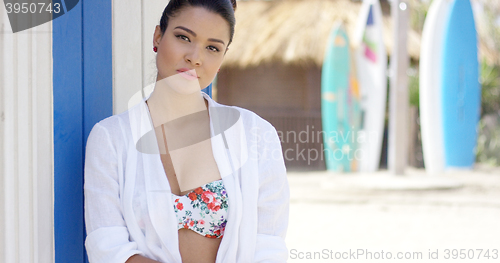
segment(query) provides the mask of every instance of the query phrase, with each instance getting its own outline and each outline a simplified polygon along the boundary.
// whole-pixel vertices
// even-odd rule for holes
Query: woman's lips
[[[183,77],[188,80],[195,80],[199,78],[197,76],[195,70],[185,70],[181,69],[176,71]]]

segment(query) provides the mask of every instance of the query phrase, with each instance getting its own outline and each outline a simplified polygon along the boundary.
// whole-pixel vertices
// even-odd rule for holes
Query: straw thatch
[[[237,20],[234,39],[224,61],[223,67],[238,67],[243,68],[258,65],[262,63],[281,61],[286,64],[315,65],[320,66],[322,63],[329,33],[333,25],[338,21],[343,22],[349,35],[352,39],[356,24],[361,2],[348,0],[293,0],[282,1],[239,1],[236,16]],[[386,1],[382,2],[384,29],[384,42],[390,56],[393,43],[392,22],[390,15],[390,8]],[[411,58],[415,60],[419,60],[421,33],[411,29],[408,34],[408,51]],[[483,56],[498,56],[485,48],[483,44],[479,48],[487,50],[481,52]]]
[[[241,67],[256,66],[261,63],[277,61],[282,61],[286,64],[312,64],[321,65],[323,59],[328,37],[333,25],[338,21],[342,21],[350,37],[352,38],[356,25],[357,18],[361,3],[348,0],[300,0],[296,1],[238,1],[238,9],[236,13],[237,20],[234,39],[229,51],[226,55],[224,66],[232,66]],[[419,51],[420,35],[413,31],[409,35],[409,52],[412,58],[418,59]],[[392,47],[390,17],[384,15],[384,40],[389,53]]]

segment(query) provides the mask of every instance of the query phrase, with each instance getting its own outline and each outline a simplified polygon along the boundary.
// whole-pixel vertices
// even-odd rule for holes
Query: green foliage
[[[482,98],[481,103],[481,118],[478,131],[478,142],[476,152],[476,161],[495,166],[500,166],[500,65],[498,59],[493,59],[493,65],[488,63],[483,59],[481,66],[480,78]],[[484,5],[484,15],[478,19],[482,19],[484,28],[483,40],[484,44],[499,52],[500,50],[500,28],[498,25],[497,20],[500,15],[500,5],[498,0],[474,0]]]
[[[495,166],[500,166],[500,83],[500,67],[496,65],[488,65],[484,60],[481,64],[480,80],[482,91],[481,110],[481,119],[479,125],[478,142],[475,161]]]
[[[488,114],[500,112],[500,67],[496,65],[488,65],[484,60],[481,64],[480,78],[480,82],[482,90],[482,99],[481,104],[482,111],[481,116]]]
[[[425,20],[431,1],[426,2],[418,0],[412,0],[409,2],[410,8],[410,27],[418,32],[422,32]]]
[[[419,76],[418,71],[416,67],[412,67],[409,69],[408,78],[409,97],[410,101],[409,102],[411,106],[419,107]]]
[[[500,116],[497,114],[492,114],[482,118],[479,124],[478,142],[476,150],[476,161],[481,163],[485,163],[494,166],[500,166]]]

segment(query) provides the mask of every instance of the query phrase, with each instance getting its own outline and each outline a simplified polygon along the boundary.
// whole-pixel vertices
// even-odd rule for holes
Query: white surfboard
[[[442,119],[441,76],[442,78],[441,65],[445,28],[452,0],[434,0],[429,9],[424,25],[421,44],[420,63],[419,69],[420,87],[419,95],[420,97],[420,122],[424,162],[427,173],[432,174],[436,174],[444,171],[445,165],[443,130]]]
[[[378,170],[380,160],[383,136],[385,117],[387,86],[387,55],[383,39],[383,27],[382,14],[379,0],[364,0],[361,7],[354,39],[356,65],[361,97],[361,108],[362,114],[361,129],[358,135],[359,152],[356,156],[359,160],[359,170],[362,172],[373,172]]]

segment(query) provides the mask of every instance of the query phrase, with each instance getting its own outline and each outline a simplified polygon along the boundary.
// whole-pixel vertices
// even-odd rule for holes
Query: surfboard
[[[479,67],[478,58],[477,35],[472,8],[469,0],[454,0],[446,24],[443,49],[442,78],[442,92],[441,96],[445,163],[445,168],[472,168],[475,161],[475,155],[474,151],[477,143],[477,128],[480,116],[481,96],[481,87],[479,83]]]
[[[385,118],[387,87],[387,55],[383,39],[383,33],[382,29],[383,25],[381,8],[378,0],[364,0],[361,7],[354,38],[356,66],[361,96],[361,109],[362,115],[360,131],[357,136],[359,145],[359,151],[358,158],[360,171],[365,172],[373,172],[378,170],[380,159],[382,144]]]
[[[441,103],[442,75],[442,69],[441,65],[444,40],[445,28],[451,5],[452,0],[434,0],[429,8],[424,25],[422,36],[419,70],[419,100],[420,120],[422,143],[425,168],[428,174],[437,174],[444,171],[444,144]]]
[[[352,64],[349,40],[348,36],[342,23],[338,22],[332,27],[329,37],[322,69],[321,90],[322,126],[323,133],[325,161],[327,170],[338,172],[349,172],[356,169],[356,162],[354,156],[356,148],[356,141],[355,136],[359,112],[358,97],[356,97],[356,80],[352,75],[351,64]]]
[[[359,133],[361,125],[361,95],[359,86],[359,82],[357,78],[356,61],[354,58],[354,53],[351,49],[351,63],[350,82],[348,96],[348,105],[351,105],[348,109],[351,132],[352,143],[354,154],[350,163],[351,165],[351,171],[359,171],[359,162],[358,158],[359,148],[359,144],[357,141],[356,135]]]

